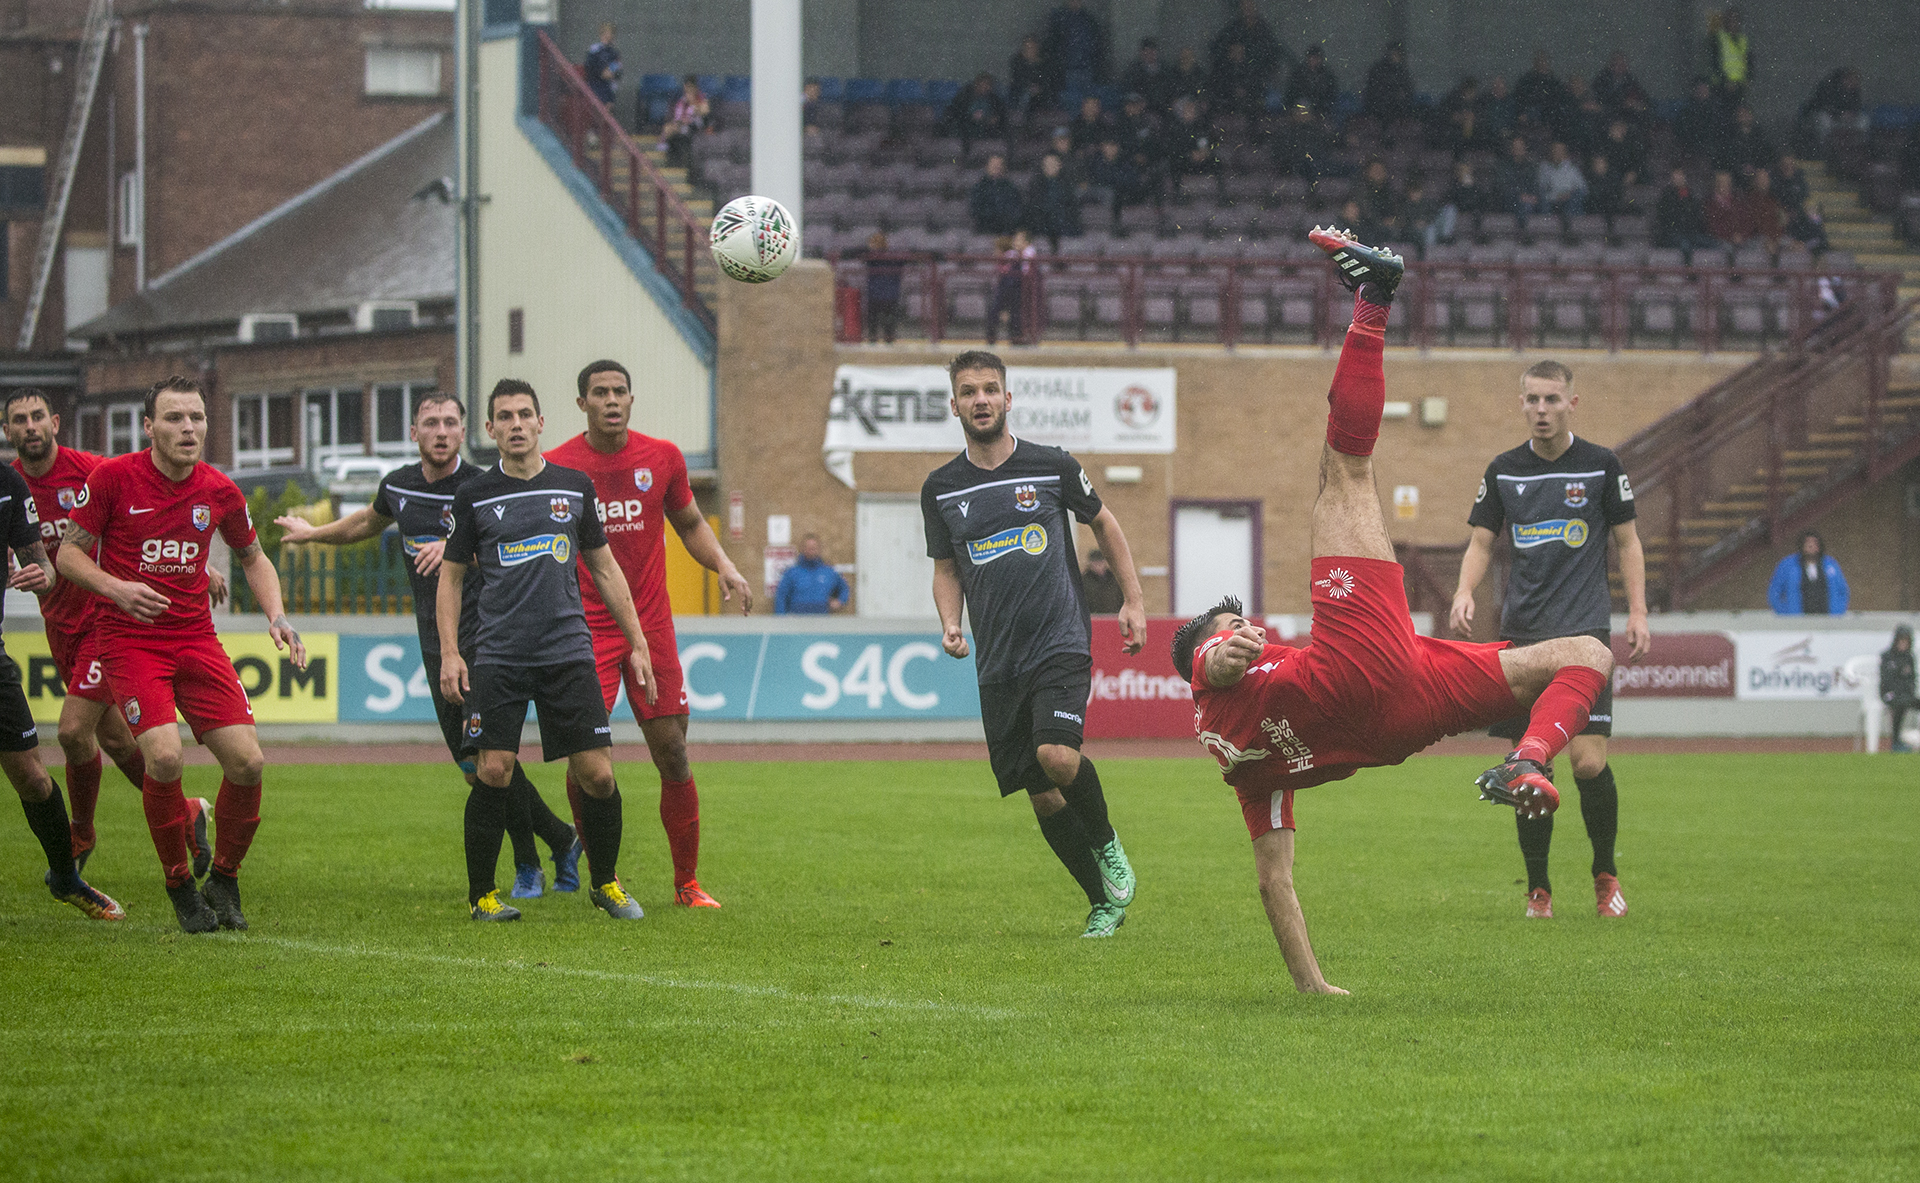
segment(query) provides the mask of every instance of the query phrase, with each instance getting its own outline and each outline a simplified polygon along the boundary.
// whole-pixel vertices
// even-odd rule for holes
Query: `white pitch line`
[[[659,988],[718,992],[803,1004],[842,1005],[873,1009],[966,1014],[988,1019],[1009,1019],[1021,1017],[1019,1011],[929,1000],[905,1000],[860,995],[803,993],[776,986],[680,979],[663,976],[547,965],[535,965],[520,961],[497,962],[480,959],[361,946],[335,946],[277,938],[250,936],[244,939],[245,944],[264,944],[328,956],[384,958],[392,960],[484,970],[520,970]]]

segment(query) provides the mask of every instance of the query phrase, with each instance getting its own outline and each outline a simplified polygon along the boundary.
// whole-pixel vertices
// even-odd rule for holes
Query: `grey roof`
[[[367,300],[452,299],[456,285],[456,209],[444,191],[415,196],[456,171],[452,118],[443,113],[425,121],[150,282],[148,289],[78,327],[69,335],[86,339],[143,334],[236,322],[247,313],[317,313],[350,310]]]

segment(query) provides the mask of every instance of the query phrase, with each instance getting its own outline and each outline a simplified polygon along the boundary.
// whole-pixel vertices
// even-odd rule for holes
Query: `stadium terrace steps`
[[[1904,244],[1898,237],[1891,218],[1878,215],[1864,206],[1855,187],[1831,176],[1823,163],[1810,161],[1803,165],[1815,205],[1822,213],[1824,227],[1833,248],[1853,254],[1860,268],[1898,272],[1903,276],[1898,291],[1902,300],[1920,297],[1920,252]],[[1920,325],[1909,331],[1906,339],[1909,347],[1920,347]]]

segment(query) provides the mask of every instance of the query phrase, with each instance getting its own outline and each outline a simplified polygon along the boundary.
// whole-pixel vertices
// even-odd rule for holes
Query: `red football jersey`
[[[115,578],[147,584],[171,600],[169,607],[155,622],[142,622],[102,599],[97,615],[102,633],[148,635],[156,631],[213,632],[206,567],[214,529],[237,551],[254,543],[256,535],[243,495],[231,479],[210,464],[200,462],[182,482],[171,481],[155,466],[149,449],[101,461],[82,490],[69,517],[81,528],[100,539],[99,566]]]
[[[673,529],[665,514],[681,510],[693,500],[683,452],[673,443],[629,431],[625,446],[615,454],[598,452],[582,433],[544,454],[549,461],[587,473],[593,482],[598,502],[596,508],[613,554],[629,585],[641,624],[649,631],[671,624],[671,607],[665,584],[665,531]],[[590,578],[581,579],[581,596],[590,628],[594,633],[618,632],[618,627]]]
[[[77,503],[91,473],[102,463],[102,456],[61,446],[57,447],[51,468],[41,477],[31,476],[18,458],[12,465],[21,474],[33,496],[40,521],[40,531],[49,559],[55,558],[64,529],[64,523]],[[63,579],[39,603],[49,633],[59,632],[71,636],[88,630],[100,601],[78,585]]]
[[[1201,742],[1221,765],[1225,781],[1236,788],[1261,791],[1310,786],[1351,776],[1357,768],[1382,762],[1363,748],[1364,737],[1354,737],[1317,707],[1301,684],[1304,649],[1269,643],[1238,684],[1222,691],[1206,683],[1205,656],[1232,634],[1223,631],[1197,645],[1193,658],[1196,732]]]

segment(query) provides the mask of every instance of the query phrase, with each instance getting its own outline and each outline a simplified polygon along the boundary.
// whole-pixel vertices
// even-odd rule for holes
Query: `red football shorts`
[[[1295,829],[1293,809],[1294,789],[1235,788],[1251,838],[1256,839],[1267,832],[1280,829]]]
[[[255,725],[254,714],[234,666],[215,636],[157,633],[141,638],[114,637],[104,664],[111,693],[135,736],[175,721],[176,711],[186,719],[196,740],[211,730],[237,725]]]
[[[611,712],[623,683],[634,718],[638,721],[689,714],[689,710],[675,634],[670,621],[663,627],[643,627],[657,690],[657,699],[651,706],[646,702],[644,688],[628,660],[631,650],[624,635],[617,630],[593,633],[596,668],[605,703]]]
[[[46,634],[56,668],[68,695],[101,704],[110,704],[114,701],[107,682],[98,629],[90,629],[77,636],[64,630],[58,631],[49,628]]]

